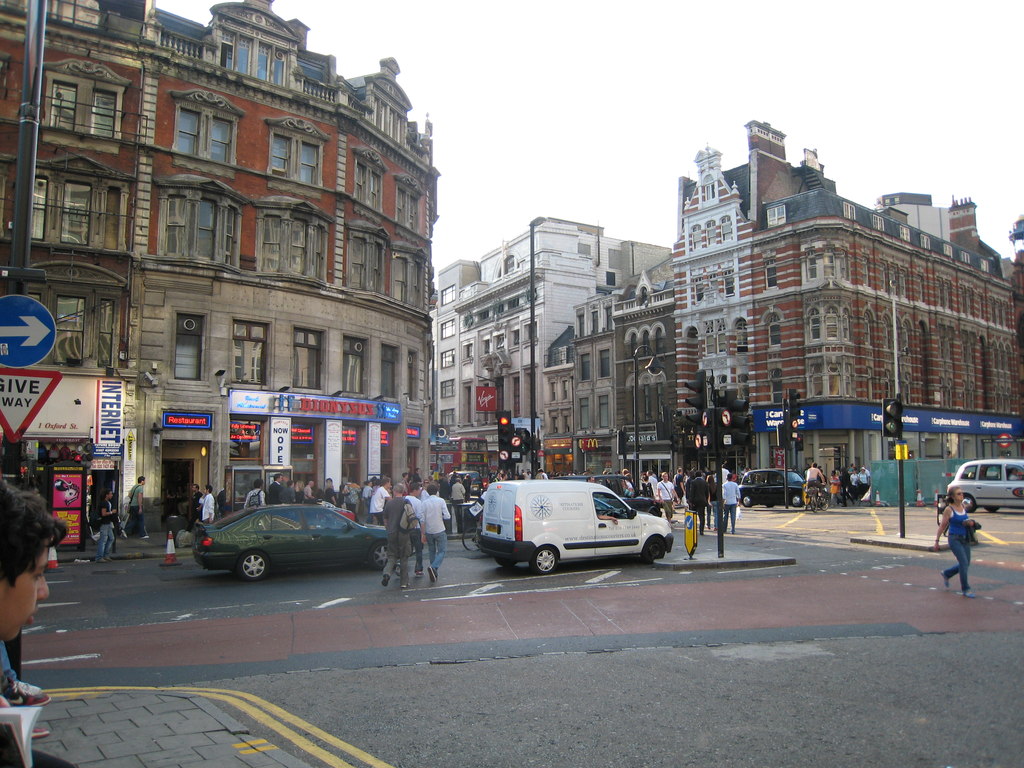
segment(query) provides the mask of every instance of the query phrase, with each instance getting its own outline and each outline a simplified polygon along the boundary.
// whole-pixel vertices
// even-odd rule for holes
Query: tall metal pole
[[[637,355],[640,348],[635,349],[632,357],[634,378],[633,383],[632,401],[633,411],[634,464],[634,482],[639,483],[641,474],[640,470],[639,447],[638,386],[638,366]],[[639,486],[636,494],[639,495]]]
[[[536,478],[538,472],[537,445],[539,440],[537,419],[536,400],[536,347],[537,343],[536,324],[536,291],[535,274],[536,264],[535,227],[544,222],[544,218],[537,218],[530,222],[530,369],[530,383],[531,435],[530,456],[531,478]]]
[[[900,389],[898,343],[898,328],[896,304],[896,286],[894,280],[890,285],[892,304],[893,346],[894,376],[894,397],[900,400]],[[904,463],[903,459],[897,459],[898,488],[899,504],[899,538],[906,538],[905,511],[905,476]]]
[[[22,98],[19,113],[19,133],[14,215],[12,222],[12,237],[10,259],[10,266],[20,270],[28,267],[31,244],[32,214],[32,198],[36,168],[40,108],[42,97],[43,63],[46,14],[46,0],[30,0],[27,9]],[[16,279],[13,283],[11,293],[24,295],[25,287],[23,279]]]

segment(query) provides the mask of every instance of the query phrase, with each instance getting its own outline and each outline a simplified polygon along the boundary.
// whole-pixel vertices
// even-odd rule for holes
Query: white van
[[[482,528],[479,540],[480,549],[505,567],[526,561],[535,574],[545,574],[554,571],[560,559],[573,560],[636,554],[647,563],[662,558],[673,546],[673,534],[669,521],[633,509],[615,493],[598,483],[548,480],[493,482],[483,496]]]

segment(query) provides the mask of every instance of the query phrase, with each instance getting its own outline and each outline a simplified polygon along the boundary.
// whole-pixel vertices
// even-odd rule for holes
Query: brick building
[[[807,150],[799,167],[786,162],[785,135],[766,123],[748,123],[749,163],[722,173],[740,209],[739,231],[750,225],[749,247],[738,247],[738,295],[717,312],[726,329],[726,354],[735,356],[724,383],[747,383],[758,440],[747,462],[763,466],[770,461],[785,395],[795,388],[804,399],[805,450],[800,462],[820,461],[830,468],[837,462],[860,464],[888,456],[880,435],[880,399],[894,394],[898,367],[899,391],[905,405],[905,432],[912,453],[921,458],[984,456],[999,433],[1020,433],[1018,359],[1011,288],[998,254],[978,238],[973,201],[957,201],[946,211],[932,207],[928,196],[887,195],[872,209],[839,196],[835,182],[827,177],[815,151]],[[684,337],[715,318],[685,300],[700,293],[700,273],[687,268],[694,260],[693,239],[699,182],[682,179],[681,229],[677,249],[677,326]],[[740,353],[743,338],[728,314],[738,304],[746,314],[746,369]],[[692,358],[686,349],[680,351],[680,376],[691,375],[699,366],[681,364]]]

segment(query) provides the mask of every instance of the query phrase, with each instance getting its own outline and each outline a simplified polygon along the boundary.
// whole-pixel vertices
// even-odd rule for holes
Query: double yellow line
[[[250,693],[230,690],[183,686],[156,687],[152,686],[103,686],[83,688],[48,689],[48,694],[55,698],[76,698],[95,697],[108,693],[138,691],[180,693],[202,697],[230,705],[291,743],[300,750],[316,758],[332,768],[357,768],[353,764],[319,746],[311,739],[317,739],[371,768],[393,768],[393,766],[342,740],[316,726],[269,702]]]

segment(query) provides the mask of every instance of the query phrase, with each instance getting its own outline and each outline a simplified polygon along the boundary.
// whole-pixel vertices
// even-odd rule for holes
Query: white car
[[[966,462],[959,467],[952,482],[947,487],[947,494],[953,487],[959,487],[964,493],[964,500],[971,510],[981,507],[993,513],[1000,508],[1024,509],[1024,459],[984,459]]]

